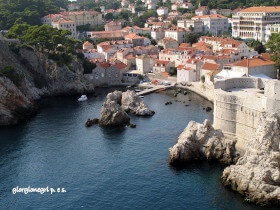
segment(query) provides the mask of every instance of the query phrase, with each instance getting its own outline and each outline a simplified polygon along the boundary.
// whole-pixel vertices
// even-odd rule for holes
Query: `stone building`
[[[219,80],[215,82],[214,110],[214,125],[215,129],[221,129],[226,136],[237,137],[236,149],[242,154],[246,145],[256,131],[259,120],[262,118],[264,113],[272,113],[280,111],[280,81],[269,79],[270,80],[255,78],[241,77],[243,78],[234,78],[223,80]]]

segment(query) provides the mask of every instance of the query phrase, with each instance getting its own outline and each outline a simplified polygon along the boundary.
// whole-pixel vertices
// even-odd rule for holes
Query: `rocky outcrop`
[[[239,192],[247,197],[246,200],[260,204],[273,204],[280,205],[280,153],[279,149],[280,133],[280,119],[279,115],[273,114],[269,114],[262,117],[258,125],[257,131],[254,137],[248,142],[245,154],[237,162],[237,163],[226,168],[223,173],[222,180],[225,185],[230,187],[234,190]]]
[[[8,78],[4,77],[0,77],[0,99],[1,97],[0,104],[0,125],[5,125],[16,124],[18,121],[20,119],[25,115],[31,114],[35,112],[36,108],[34,102],[32,101],[21,92]]]
[[[136,114],[134,115],[143,116],[150,116],[154,114],[154,111],[150,110],[149,108],[141,98],[134,93],[136,92],[130,91],[129,90],[125,92],[117,91],[115,91],[107,95],[106,100],[103,105],[101,111],[101,116],[99,120],[99,124],[102,126],[118,126],[129,125],[130,119],[130,118],[127,113]],[[132,124],[131,123],[132,127],[136,127],[137,126]]]
[[[94,91],[94,84],[83,75],[83,66],[74,58],[71,65],[60,67],[56,65],[54,61],[47,59],[46,55],[35,50],[19,49],[21,50],[17,54],[11,51],[1,33],[0,36],[0,104],[0,125],[8,125],[15,124],[26,115],[33,113],[37,107],[35,101],[45,96],[77,94]],[[1,70],[8,65],[13,66],[23,81],[19,85],[15,85],[10,79],[1,75]]]
[[[154,115],[155,112],[149,109],[149,108],[145,102],[133,91],[127,90],[127,91],[122,93],[121,105],[122,109],[128,113],[134,114],[140,116],[150,116]]]
[[[189,162],[193,160],[198,159],[218,160],[224,163],[229,164],[233,162],[235,157],[235,146],[236,140],[227,138],[225,138],[222,132],[213,128],[209,120],[205,120],[203,124],[198,123],[193,121],[190,122],[178,139],[176,145],[169,149],[170,156],[169,160],[171,164],[175,165],[177,164]]]
[[[115,101],[110,100],[106,100],[102,107],[101,112],[101,116],[99,120],[99,125],[104,126],[111,127],[128,125],[130,121],[130,119],[127,113],[123,110],[122,109],[120,105]]]

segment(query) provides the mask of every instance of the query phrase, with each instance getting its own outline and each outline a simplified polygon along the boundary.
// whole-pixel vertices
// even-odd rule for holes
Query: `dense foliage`
[[[67,0],[0,0],[0,29],[8,29],[13,26],[14,23],[21,23],[25,22],[31,25],[41,25],[41,17],[42,17],[50,13],[55,13],[59,12],[59,7],[64,7],[65,9],[68,2]]]
[[[267,52],[266,51],[266,50],[265,46],[262,44],[263,43],[257,40],[251,40],[246,43],[249,47],[250,47],[252,48],[260,54],[263,53]]]
[[[186,36],[186,43],[188,43],[192,44],[197,42],[199,37],[200,37],[199,34],[193,33],[195,32],[189,32],[191,33],[187,33]]]
[[[46,49],[48,52],[48,57],[56,62],[60,66],[67,65],[71,63],[73,57],[76,53],[76,49],[83,47],[81,41],[71,38],[66,37],[72,33],[66,30],[60,30],[47,25],[37,26],[31,26],[27,24],[15,24],[9,31],[6,35],[6,37],[11,38],[18,38],[22,43],[21,47],[28,47],[32,49],[33,47],[44,52]]]
[[[5,66],[0,72],[0,75],[4,76],[8,78],[17,86],[19,86],[21,84],[22,80],[22,75],[17,72],[13,66],[9,65]]]
[[[272,54],[273,53],[275,54],[271,56],[271,57],[274,62],[276,62],[276,65],[279,70],[280,67],[280,33],[275,33],[274,35],[273,33],[270,39],[267,43],[266,46],[269,50]]]

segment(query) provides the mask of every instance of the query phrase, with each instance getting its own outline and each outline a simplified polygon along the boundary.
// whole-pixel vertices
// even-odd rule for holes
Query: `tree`
[[[205,76],[203,74],[201,77],[201,82],[204,83],[205,81]]]
[[[171,23],[174,25],[177,25],[177,20],[176,19],[172,19]]]
[[[177,68],[175,67],[171,67],[170,70],[170,75],[173,76],[177,75]]]
[[[3,29],[8,29],[14,25],[12,24],[26,22],[27,24],[34,25],[41,25],[41,17],[51,13],[58,13],[59,11],[59,7],[63,6],[65,8],[68,3],[66,0],[0,0],[0,28]]]
[[[111,13],[108,13],[103,17],[107,20],[112,20],[114,18],[113,13],[109,12]]]
[[[99,40],[98,38],[97,44],[107,41],[109,41],[109,39],[107,38],[100,38]]]
[[[199,37],[199,35],[193,32],[189,32],[191,33],[186,34],[186,43],[188,43],[192,44],[197,42]]]
[[[9,65],[5,66],[2,70],[1,72],[0,70],[0,75],[4,76],[8,78],[17,86],[19,86],[21,84],[22,80],[22,75],[21,75],[18,73],[17,72],[13,66]]]
[[[274,53],[275,54],[271,56],[272,60],[275,62],[278,69],[280,68],[280,33],[275,33],[269,38],[271,39],[267,42],[266,46],[268,50],[269,48],[270,53]]]
[[[248,40],[247,45],[252,48],[259,53],[259,54],[267,52],[266,51],[266,49],[264,45],[258,40],[251,40],[253,41],[249,41]]]

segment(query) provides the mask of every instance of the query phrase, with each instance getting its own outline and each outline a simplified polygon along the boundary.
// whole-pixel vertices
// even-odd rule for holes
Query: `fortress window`
[[[243,111],[243,107],[241,107],[241,111]]]

